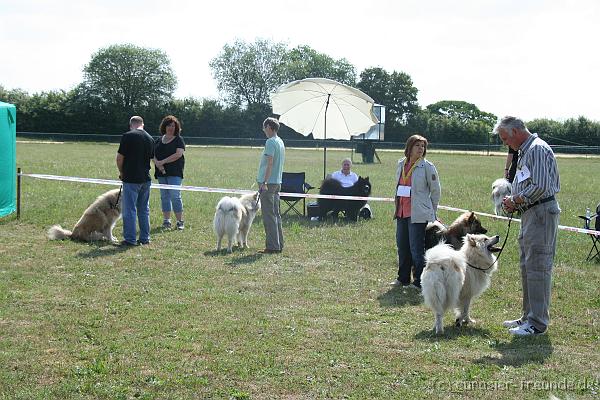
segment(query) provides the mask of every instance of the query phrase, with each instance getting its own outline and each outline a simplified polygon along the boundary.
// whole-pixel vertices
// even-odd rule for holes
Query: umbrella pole
[[[326,175],[326,162],[327,154],[326,156],[327,150],[327,142],[326,144],[327,136],[327,112],[331,94],[328,94],[325,110],[324,119],[324,160],[323,175],[323,179],[325,179]]]

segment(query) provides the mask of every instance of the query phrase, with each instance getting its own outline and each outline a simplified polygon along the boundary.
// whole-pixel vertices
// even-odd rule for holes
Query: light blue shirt
[[[266,181],[269,184],[281,184],[282,180],[283,167],[285,159],[285,147],[283,142],[280,137],[274,136],[266,140],[266,141],[264,150],[260,160],[257,177],[257,181],[259,184]],[[265,177],[266,170],[268,163],[268,156],[272,156],[273,160],[271,174],[266,180]]]

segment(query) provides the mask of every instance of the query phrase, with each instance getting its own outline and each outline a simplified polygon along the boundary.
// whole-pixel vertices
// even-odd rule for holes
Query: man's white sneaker
[[[521,336],[534,336],[543,335],[547,332],[545,331],[541,331],[534,326],[528,323],[526,323],[519,327],[517,327],[509,329],[509,332],[514,335]]]
[[[520,320],[522,319],[518,319],[514,320],[507,320],[503,322],[503,326],[507,328],[513,328],[522,326],[527,322]]]
[[[391,286],[402,286],[402,283],[397,279],[396,279],[388,284]]]

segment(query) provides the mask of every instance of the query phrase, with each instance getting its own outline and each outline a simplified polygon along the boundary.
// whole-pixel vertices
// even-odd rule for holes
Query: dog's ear
[[[465,237],[465,241],[467,241],[471,247],[476,247],[477,244],[475,239],[472,234],[467,234]]]
[[[468,222],[471,223],[474,221],[475,217],[475,213],[471,211],[470,216],[469,214]]]

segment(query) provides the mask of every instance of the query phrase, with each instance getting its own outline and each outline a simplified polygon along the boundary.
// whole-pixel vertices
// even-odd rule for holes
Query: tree
[[[428,105],[426,108],[431,114],[445,116],[451,118],[456,118],[461,121],[465,122],[472,121],[480,121],[492,128],[498,119],[494,114],[480,111],[476,105],[464,101],[444,100]]]
[[[16,105],[18,108],[19,112],[24,112],[28,110],[29,103],[31,96],[25,91],[21,89],[17,89],[9,90],[0,85],[0,100],[6,102]]]
[[[17,123],[17,131],[40,132],[72,132],[74,126],[73,122],[74,116],[69,111],[69,105],[72,99],[72,91],[68,92],[62,90],[36,93],[31,95],[21,89],[5,90],[0,84],[0,99],[16,105],[18,114]]]
[[[375,102],[386,106],[386,124],[393,123],[404,124],[419,111],[417,99],[418,89],[414,87],[411,77],[407,74],[403,72],[396,72],[388,73],[383,69],[378,67],[366,69],[361,72],[358,88],[373,98]]]
[[[214,78],[217,82],[217,88],[224,96],[225,101],[232,105],[245,106],[256,104],[269,104],[269,93],[285,81],[283,69],[283,65],[287,52],[287,46],[283,43],[276,43],[263,39],[258,39],[253,43],[246,43],[237,39],[232,45],[226,44],[220,54],[209,62]]]
[[[344,58],[336,60],[325,54],[320,53],[308,46],[298,46],[287,53],[284,67],[286,82],[281,82],[283,83],[312,77],[327,78],[352,86],[356,85],[356,74],[355,67]]]
[[[357,84],[358,88],[373,98],[375,102],[386,106],[386,140],[402,140],[407,134],[410,129],[409,122],[413,120],[420,110],[417,100],[418,89],[414,86],[411,78],[407,73],[394,71],[390,74],[380,67],[366,69],[360,73],[360,80]]]
[[[141,108],[160,105],[171,100],[177,84],[175,75],[171,67],[169,58],[162,50],[142,48],[131,44],[114,45],[101,49],[93,55],[90,62],[84,68],[84,79],[78,90],[79,94],[90,102],[93,106],[98,106],[102,109],[115,109],[130,113]]]
[[[474,104],[463,101],[448,100],[444,100],[429,105],[421,112],[421,119],[427,119],[427,128],[424,132],[431,141],[446,143],[486,143],[490,138],[490,133],[498,118],[493,114],[485,112],[478,109]]]
[[[530,132],[537,133],[549,144],[582,144],[572,135],[565,135],[564,124],[555,120],[544,118],[529,120],[526,124]]]

